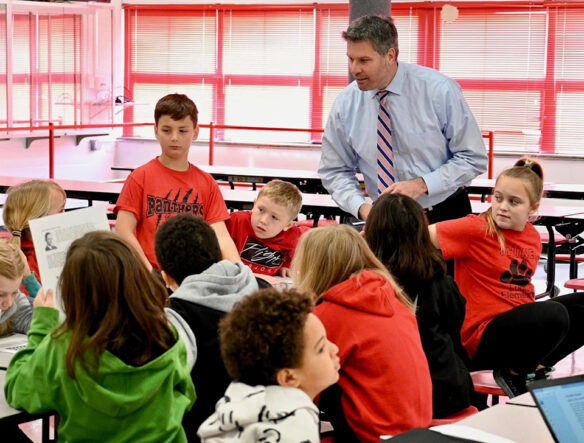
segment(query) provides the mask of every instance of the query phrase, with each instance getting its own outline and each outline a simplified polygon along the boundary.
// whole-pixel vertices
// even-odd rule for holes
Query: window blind
[[[0,5],[0,126],[7,126],[7,106],[2,104],[7,104],[7,66],[6,59],[7,55],[6,38],[6,12],[5,5]]]
[[[102,5],[62,6],[49,4],[32,6],[23,2],[13,5],[11,17],[3,16],[0,21],[2,28],[0,39],[2,66],[0,74],[4,83],[11,78],[11,113],[12,125],[20,127],[45,126],[50,122],[57,124],[110,123],[113,118],[112,82],[113,75],[111,37],[111,7]],[[11,63],[6,65],[6,41],[5,36],[8,20],[11,20]],[[7,104],[10,94],[2,87],[3,98],[1,116],[8,121]]]
[[[551,19],[554,24],[556,38],[553,46],[555,55],[554,66],[555,82],[550,86],[554,89],[550,92],[555,99],[556,116],[555,121],[555,152],[570,155],[584,155],[584,149],[584,13],[584,9],[566,8],[559,8],[552,11]]]
[[[130,67],[126,86],[134,92],[136,105],[125,117],[137,121],[151,121],[155,101],[166,93],[180,89],[193,96],[200,105],[201,121],[235,125],[323,128],[335,98],[347,84],[346,44],[341,37],[349,22],[347,4],[306,5],[302,6],[212,5],[208,4],[166,8],[126,5],[131,24],[128,28]],[[584,155],[584,119],[580,118],[584,110],[584,5],[557,1],[537,2],[520,0],[516,2],[474,1],[453,3],[458,13],[446,21],[442,19],[442,5],[432,2],[392,2],[392,13],[398,30],[401,61],[422,64],[436,69],[457,80],[482,130],[495,131],[495,150],[501,152],[548,153]],[[319,141],[316,134],[228,131],[218,134],[226,140],[269,142]]]
[[[495,145],[498,151],[539,152],[541,137],[540,113],[546,68],[547,43],[546,39],[547,13],[539,9],[532,11],[478,10],[461,8],[458,19],[450,23],[440,22],[438,70],[458,81],[463,87],[465,96],[479,124],[482,129],[495,131]]]
[[[310,129],[323,127],[335,97],[347,83],[346,45],[340,34],[348,25],[348,5],[330,7],[220,7],[161,9],[151,7],[127,6],[128,37],[130,41],[128,87],[132,91],[135,106],[126,112],[126,121],[151,121],[156,101],[167,93],[180,90],[192,96],[199,108],[201,122],[242,126],[281,127]],[[320,141],[320,133],[227,130],[218,132],[219,137],[228,141],[278,143]],[[402,34],[400,57],[404,60],[417,60],[417,18],[408,12],[395,19]],[[149,129],[135,129],[134,134],[150,135]],[[207,131],[202,131],[200,138],[207,138]]]

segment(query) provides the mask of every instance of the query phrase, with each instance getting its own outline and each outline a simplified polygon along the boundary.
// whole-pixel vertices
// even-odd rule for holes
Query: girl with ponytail
[[[9,188],[3,212],[4,223],[6,227],[12,234],[12,244],[24,252],[30,269],[40,281],[38,265],[29,226],[29,220],[59,213],[64,211],[66,199],[65,191],[55,182],[44,180],[31,180]]]
[[[543,191],[543,171],[540,164],[530,159],[521,159],[511,168],[504,171],[498,176],[493,193],[492,207],[480,216],[470,215],[461,219],[446,221],[430,226],[431,240],[441,250],[445,259],[455,258],[455,280],[467,301],[465,318],[461,332],[462,340],[471,360],[471,370],[493,369],[496,380],[510,398],[525,392],[527,383],[535,378],[547,378],[554,364],[584,344],[584,294],[571,294],[536,303],[531,279],[536,269],[542,249],[540,235],[528,220],[537,213]]]

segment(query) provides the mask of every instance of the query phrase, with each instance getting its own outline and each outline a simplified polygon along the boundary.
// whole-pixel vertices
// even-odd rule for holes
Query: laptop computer
[[[584,374],[570,377],[548,380],[538,380],[528,384],[528,389],[541,413],[550,432],[557,443],[571,443],[584,442]]]

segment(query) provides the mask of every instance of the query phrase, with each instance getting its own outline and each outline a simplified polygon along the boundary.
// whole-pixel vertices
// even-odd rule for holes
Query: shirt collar
[[[394,77],[390,83],[385,89],[391,93],[401,95],[404,83],[405,75],[405,70],[402,63],[398,63],[398,68]],[[372,90],[367,92],[370,98],[376,98],[376,94],[380,91],[378,90]]]

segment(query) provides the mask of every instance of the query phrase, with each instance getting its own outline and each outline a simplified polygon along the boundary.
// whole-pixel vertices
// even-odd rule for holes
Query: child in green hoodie
[[[187,360],[185,345],[169,324],[164,312],[166,290],[148,271],[132,247],[112,233],[100,231],[86,234],[71,244],[59,283],[66,319],[58,328],[58,311],[54,308],[53,291],[49,290],[46,295],[40,290],[34,303],[33,319],[28,335],[28,346],[14,356],[7,371],[5,393],[8,404],[34,414],[56,411],[61,419],[58,430],[60,441],[77,441],[89,439],[96,441],[185,442],[186,438],[181,423],[183,415],[192,405],[196,397]]]

